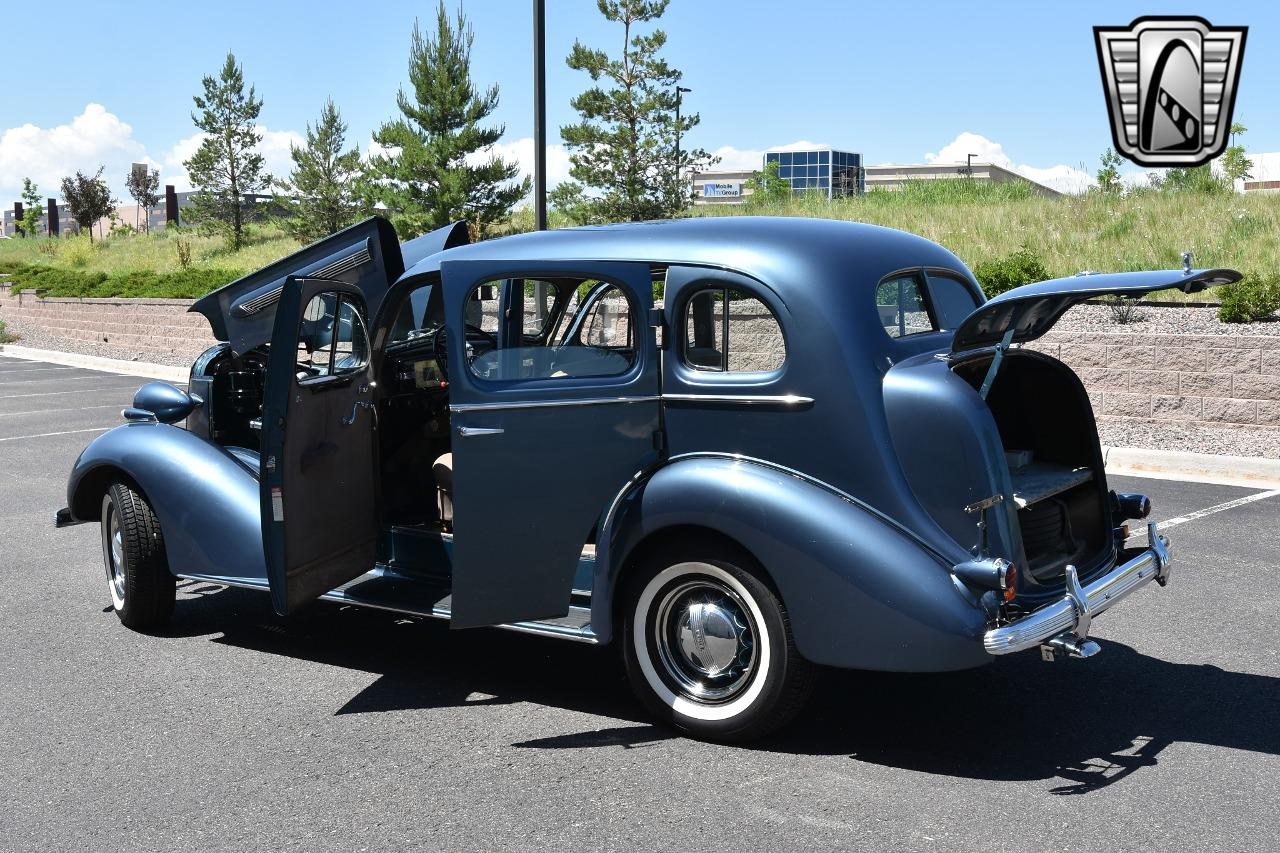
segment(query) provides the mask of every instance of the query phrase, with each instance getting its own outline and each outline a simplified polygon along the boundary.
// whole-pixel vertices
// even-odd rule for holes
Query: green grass
[[[248,231],[243,248],[237,252],[229,250],[223,237],[198,234],[195,230],[166,231],[148,235],[133,235],[90,241],[85,236],[47,239],[16,239],[0,241],[0,272],[13,273],[13,278],[21,287],[47,288],[51,296],[111,296],[196,297],[297,250],[300,244],[277,227],[255,226]],[[178,246],[181,241],[190,247],[191,262],[189,269],[181,269]]]
[[[861,197],[829,201],[819,196],[800,196],[777,204],[693,208],[689,215],[770,215],[823,217],[879,224],[919,234],[950,248],[971,268],[1007,257],[1025,246],[1035,254],[1050,276],[1066,276],[1082,270],[1119,271],[1181,267],[1181,252],[1190,249],[1197,267],[1231,267],[1253,277],[1268,276],[1280,269],[1280,195],[1142,191],[1119,197],[1096,195],[1041,198],[1023,183],[999,184],[951,180],[910,182],[902,191],[873,191]],[[202,236],[192,230],[111,238],[91,244],[84,238],[0,241],[0,272],[26,273],[15,277],[24,286],[45,286],[67,295],[197,296],[245,272],[255,270],[296,250],[300,245],[274,226],[253,226],[241,251],[232,253],[221,236]],[[524,208],[491,232],[494,237],[533,229],[533,211]],[[1178,300],[1218,301],[1214,291],[1188,296],[1168,290],[1150,298]],[[191,268],[182,272],[178,258],[178,240],[191,245]],[[550,211],[551,228],[570,225],[561,212]],[[85,274],[64,277],[58,271]]]
[[[1094,196],[1047,198],[1032,195],[1024,185],[953,181],[911,182],[904,191],[871,191],[862,197],[829,201],[821,197],[799,197],[781,204],[694,209],[694,215],[758,215],[813,216],[872,223],[920,234],[954,251],[970,268],[1005,257],[1025,245],[1037,255],[1051,276],[1068,276],[1081,270],[1124,271],[1181,267],[1181,252],[1191,249],[1196,267],[1230,267],[1252,276],[1268,275],[1280,268],[1280,195],[1137,192],[1123,197]],[[1212,291],[1186,296],[1179,291],[1167,291],[1151,295],[1155,299],[1217,301]]]

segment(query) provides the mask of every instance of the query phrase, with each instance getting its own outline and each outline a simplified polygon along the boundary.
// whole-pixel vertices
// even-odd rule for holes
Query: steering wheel
[[[446,327],[442,325],[432,333],[432,341],[431,348],[433,357],[436,361],[442,375],[447,381],[449,374],[447,349],[445,345]],[[465,323],[464,328],[470,340],[470,333],[474,333],[476,337],[482,338],[490,350],[498,348],[498,342],[495,335],[473,324]]]

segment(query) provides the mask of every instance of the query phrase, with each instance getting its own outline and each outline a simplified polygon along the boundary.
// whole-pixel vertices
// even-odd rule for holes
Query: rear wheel
[[[151,507],[141,495],[124,483],[117,482],[110,486],[103,498],[101,522],[104,564],[108,589],[114,610],[122,623],[135,630],[154,629],[166,623],[172,612],[176,595],[176,582],[169,570],[159,523]]]
[[[744,740],[761,736],[789,722],[801,708],[812,690],[816,669],[797,653],[783,602],[743,558],[711,547],[670,549],[645,563],[628,588],[622,638],[626,668],[634,691],[657,717],[695,736],[718,740]]]

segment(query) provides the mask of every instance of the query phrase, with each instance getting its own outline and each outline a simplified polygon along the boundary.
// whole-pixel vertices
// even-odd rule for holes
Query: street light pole
[[[676,85],[675,90],[676,97],[675,106],[675,177],[678,185],[680,182],[680,166],[681,158],[680,139],[681,133],[680,110],[683,93],[690,93],[692,89]]]
[[[545,86],[545,0],[533,0],[534,28],[534,46],[533,50],[534,70],[534,103],[535,107],[534,130],[534,200],[535,230],[547,230],[546,191],[546,109]]]

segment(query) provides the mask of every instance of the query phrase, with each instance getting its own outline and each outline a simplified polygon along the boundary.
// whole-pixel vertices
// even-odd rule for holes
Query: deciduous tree
[[[24,177],[21,195],[24,204],[23,217],[17,225],[22,231],[24,237],[31,237],[39,235],[41,215],[41,198],[36,184],[29,177]]]
[[[226,228],[231,248],[238,250],[243,242],[243,195],[267,188],[271,178],[264,170],[264,157],[256,150],[262,138],[255,125],[263,105],[251,84],[246,95],[243,70],[230,51],[217,78],[210,76],[203,77],[203,94],[194,96],[197,112],[192,112],[192,120],[206,136],[192,158],[184,162],[192,184],[198,191],[193,200],[194,219],[220,223]]]
[[[92,229],[93,225],[111,214],[119,202],[111,196],[110,190],[102,176],[105,167],[101,166],[91,178],[79,171],[72,177],[64,178],[61,184],[62,195],[72,217],[78,224],[81,230],[87,232],[92,243]]]
[[[529,179],[518,180],[518,166],[488,152],[506,131],[504,125],[481,125],[498,106],[498,88],[495,84],[480,93],[473,84],[469,62],[474,33],[460,9],[451,22],[442,1],[438,6],[434,31],[425,36],[415,21],[411,44],[409,69],[410,93],[400,90],[397,101],[401,116],[383,124],[372,137],[382,150],[369,160],[361,192],[367,204],[382,203],[401,238],[409,238],[466,217],[483,233],[488,226],[508,217],[515,204],[529,193]]]
[[[1119,194],[1123,188],[1120,179],[1119,167],[1122,162],[1121,157],[1109,146],[1100,157],[1101,165],[1096,174],[1098,192],[1109,194]]]
[[[143,214],[143,226],[146,232],[150,233],[150,218],[152,210],[156,207],[160,200],[159,185],[159,171],[151,168],[145,168],[140,170],[130,170],[126,179],[126,188]]]

